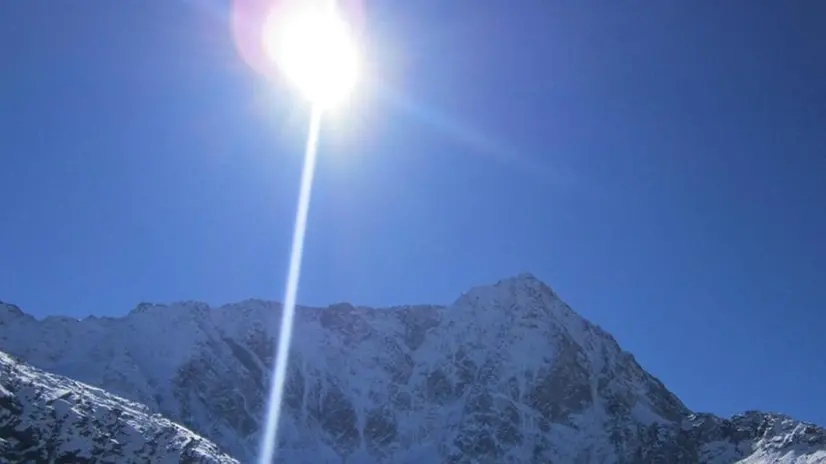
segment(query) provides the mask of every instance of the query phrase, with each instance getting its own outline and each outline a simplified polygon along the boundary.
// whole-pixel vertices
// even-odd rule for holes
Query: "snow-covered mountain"
[[[232,464],[238,462],[219,451],[216,445],[156,414],[152,414],[146,407],[120,398],[93,387],[33,368],[0,352],[0,463],[101,463],[106,462],[199,463]]]
[[[630,353],[623,352],[611,335],[574,313],[550,288],[527,273],[487,286],[473,288],[449,306],[412,306],[378,309],[339,304],[324,308],[298,308],[282,418],[279,461],[294,463],[361,462],[538,463],[732,463],[826,463],[826,430],[777,415],[753,412],[727,419],[692,412],[659,381],[641,368]],[[205,436],[244,462],[254,460],[263,419],[281,307],[276,303],[252,300],[215,308],[194,301],[167,305],[141,304],[123,318],[87,318],[82,321],[54,316],[39,321],[10,305],[0,305],[0,347],[38,367],[75,378],[139,402]]]

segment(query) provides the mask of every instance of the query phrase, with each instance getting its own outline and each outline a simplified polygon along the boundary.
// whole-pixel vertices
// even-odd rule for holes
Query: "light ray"
[[[271,464],[276,452],[278,427],[281,410],[283,393],[287,370],[295,310],[301,267],[304,241],[316,162],[322,111],[321,107],[313,106],[305,151],[305,157],[300,186],[300,190],[294,229],[287,281],[278,342],[277,354],[274,363],[274,375],[269,396],[265,430],[261,439],[262,443],[258,464]]]

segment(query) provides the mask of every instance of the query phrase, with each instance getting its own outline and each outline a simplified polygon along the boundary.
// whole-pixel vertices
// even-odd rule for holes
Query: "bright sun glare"
[[[335,106],[344,101],[358,80],[360,59],[357,42],[348,24],[338,13],[332,0],[298,1],[293,0],[290,5],[273,10],[265,20],[262,40],[265,52],[279,67],[286,76],[313,104],[325,109]]]

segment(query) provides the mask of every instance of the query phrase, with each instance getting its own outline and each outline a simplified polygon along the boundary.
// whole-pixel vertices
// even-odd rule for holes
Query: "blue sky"
[[[529,270],[548,283],[581,314],[604,327],[692,408],[726,415],[752,408],[779,411],[826,425],[826,304],[826,129],[826,35],[824,2],[643,2],[506,0],[390,2],[367,0],[370,80],[344,117],[326,124],[310,217],[300,302],[319,305],[346,300],[362,304],[449,303],[468,287]],[[293,94],[256,74],[239,58],[229,30],[225,4],[206,1],[58,1],[0,2],[0,204],[0,297],[36,315],[122,315],[141,301],[203,300],[216,305],[252,297],[282,299],[307,112]]]

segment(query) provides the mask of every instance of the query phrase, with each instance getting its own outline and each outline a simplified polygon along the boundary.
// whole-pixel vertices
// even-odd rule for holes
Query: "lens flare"
[[[272,10],[264,24],[262,38],[264,51],[278,66],[287,78],[294,85],[315,105],[324,108],[335,106],[344,101],[357,82],[359,74],[360,55],[355,38],[348,25],[338,12],[334,3],[322,2],[305,2],[298,5],[289,5]]]
[[[234,0],[231,12],[231,26],[238,53],[249,66],[272,81],[293,86],[315,106],[327,109],[341,104],[352,91],[359,80],[362,59],[360,33],[364,17],[363,0]]]

